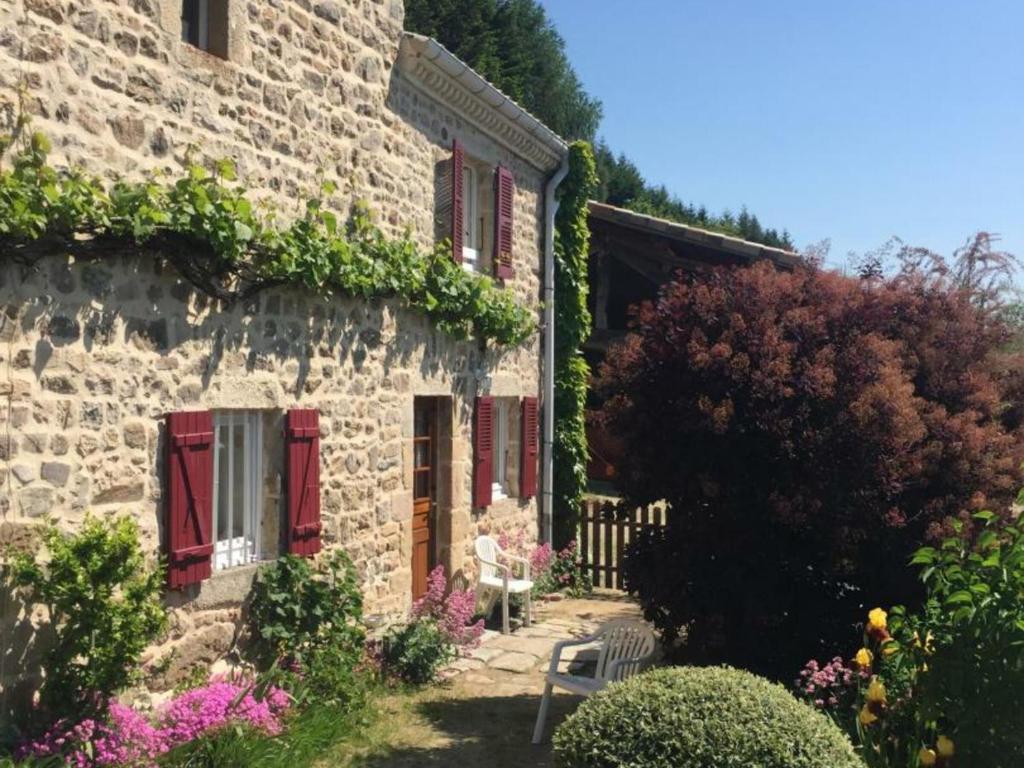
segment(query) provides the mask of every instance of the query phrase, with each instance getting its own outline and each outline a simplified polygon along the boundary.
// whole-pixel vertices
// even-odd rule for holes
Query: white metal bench
[[[579,695],[588,696],[602,689],[609,683],[623,680],[638,673],[653,659],[656,643],[654,634],[648,625],[642,622],[628,619],[612,621],[603,626],[592,636],[578,639],[559,642],[553,648],[551,661],[533,735],[533,744],[539,744],[542,738],[553,688],[558,687]],[[588,645],[599,645],[599,652],[594,677],[559,672],[562,651],[567,647]]]
[[[531,595],[533,584],[530,578],[530,565],[528,559],[512,555],[503,551],[494,539],[488,536],[479,536],[475,543],[475,554],[479,567],[477,590],[478,604],[484,597],[487,612],[493,607],[495,599],[500,595],[502,602],[502,634],[509,634],[509,594],[525,594],[524,624],[529,628],[531,620]],[[503,560],[522,564],[522,578],[514,578],[512,566],[501,562]]]

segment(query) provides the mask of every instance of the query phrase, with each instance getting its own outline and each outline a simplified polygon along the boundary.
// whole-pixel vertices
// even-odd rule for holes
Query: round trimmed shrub
[[[553,741],[558,768],[791,768],[864,768],[846,736],[825,716],[795,698],[782,687],[750,673],[725,667],[679,667],[656,670],[613,685],[586,700],[557,730]]]

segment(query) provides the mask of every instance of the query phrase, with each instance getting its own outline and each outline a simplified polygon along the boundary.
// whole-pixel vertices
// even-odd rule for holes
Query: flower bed
[[[281,689],[270,685],[260,698],[254,694],[254,681],[219,679],[176,696],[159,709],[153,719],[130,707],[111,700],[105,718],[86,718],[78,722],[60,721],[41,737],[24,744],[17,752],[18,759],[62,756],[66,764],[77,766],[154,766],[158,757],[175,748],[230,725],[241,725],[268,735],[278,735],[282,729],[282,719],[291,706],[290,696]]]

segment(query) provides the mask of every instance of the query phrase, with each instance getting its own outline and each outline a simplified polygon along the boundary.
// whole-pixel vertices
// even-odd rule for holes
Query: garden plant
[[[167,624],[161,598],[163,575],[156,563],[148,562],[138,542],[138,525],[129,517],[107,520],[89,516],[74,534],[64,533],[52,522],[42,529],[42,539],[49,557],[45,558],[23,551],[12,556],[11,571],[14,585],[27,591],[29,599],[46,607],[51,639],[44,655],[45,676],[39,688],[39,708],[23,719],[29,730],[68,717],[102,717],[112,696],[138,679],[140,658],[146,647],[158,637]]]
[[[856,672],[834,685],[837,694],[823,699],[820,688],[805,674],[797,685],[802,693],[852,732],[870,768],[908,768],[961,765],[976,768],[1008,768],[1024,764],[1024,737],[1019,724],[1024,705],[1024,541],[1024,525],[1018,520],[1004,524],[990,512],[976,514],[973,527],[957,522],[953,534],[936,547],[923,547],[912,557],[927,594],[921,608],[873,609],[867,617],[863,646],[848,663]]]
[[[589,697],[557,730],[554,737],[555,764],[560,768],[694,768],[756,766],[760,768],[863,768],[846,735],[825,716],[795,698],[782,687],[744,671],[727,668],[678,667],[661,669],[639,675]]]
[[[427,592],[413,604],[409,623],[390,630],[383,643],[381,659],[385,672],[413,685],[423,685],[434,681],[441,669],[461,654],[476,646],[485,629],[483,619],[474,621],[475,595],[473,591],[450,588],[443,565],[437,565],[428,576]]]
[[[669,502],[668,526],[645,531],[625,559],[626,582],[669,642],[684,634],[686,658],[700,662],[729,662],[786,679],[801,662],[841,648],[867,605],[892,602],[916,605],[924,592],[903,564],[918,546],[939,541],[950,523],[986,506],[1006,517],[1021,477],[1020,353],[1006,351],[1014,331],[1000,302],[975,272],[927,269],[918,258],[894,277],[851,278],[810,265],[787,272],[766,264],[678,278],[663,289],[659,300],[637,309],[629,339],[608,357],[602,372],[605,423],[623,442],[619,484],[631,503]]]

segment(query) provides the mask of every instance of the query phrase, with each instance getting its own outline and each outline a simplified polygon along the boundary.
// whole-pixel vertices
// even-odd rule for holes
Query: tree
[[[1019,481],[1022,451],[1011,370],[1020,370],[1020,359],[996,355],[1010,335],[999,313],[979,305],[976,294],[946,277],[909,270],[888,279],[856,280],[810,266],[787,274],[764,264],[675,280],[664,288],[658,302],[637,309],[632,332],[625,344],[609,354],[602,371],[606,427],[626,445],[619,466],[622,489],[632,503],[667,500],[673,509],[666,528],[643,535],[626,560],[627,584],[668,639],[686,633],[686,652],[696,660],[733,663],[784,676],[808,659],[842,646],[865,607],[884,602],[914,602],[918,590],[904,565],[915,546],[946,531],[947,522],[986,502],[1006,510]]]
[[[563,40],[536,0],[406,0],[406,29],[433,37],[560,135],[570,139],[590,139],[595,135],[602,116],[601,102],[586,93],[567,57]]]

